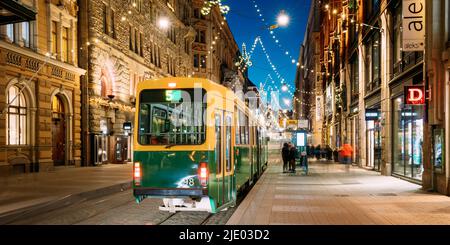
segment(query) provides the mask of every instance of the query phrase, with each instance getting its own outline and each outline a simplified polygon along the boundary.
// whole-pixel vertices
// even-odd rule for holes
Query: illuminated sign
[[[374,121],[379,120],[380,114],[378,109],[366,109],[365,112],[365,117],[366,121]]]
[[[403,0],[403,25],[402,23],[403,29],[403,52],[412,51],[423,51],[425,43],[425,0]]]
[[[305,133],[297,133],[297,146],[300,147],[307,145],[305,144],[306,140],[305,137]]]
[[[425,87],[422,85],[418,85],[420,86],[405,86],[405,92],[406,104],[409,105],[424,105],[425,103]]]
[[[132,123],[130,122],[127,122],[123,123],[123,129],[126,130],[131,130],[132,128]]]
[[[179,90],[167,90],[165,91],[166,101],[178,101],[176,102],[180,101],[181,97],[181,91]]]

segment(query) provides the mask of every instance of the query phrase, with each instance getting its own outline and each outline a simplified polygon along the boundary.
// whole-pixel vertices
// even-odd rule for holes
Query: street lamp
[[[277,22],[278,26],[284,27],[288,25],[290,20],[289,16],[288,16],[284,10],[282,10],[278,16],[277,18]]]
[[[288,86],[287,88],[286,84],[283,84],[281,90],[282,88],[283,93],[284,92],[288,91]]]
[[[170,25],[170,23],[169,19],[165,17],[161,17],[158,22],[158,26],[162,29],[168,29]]]
[[[271,30],[275,29],[279,27],[285,27],[289,24],[290,20],[290,18],[283,9],[278,15],[277,18],[277,23],[269,27],[269,30]]]

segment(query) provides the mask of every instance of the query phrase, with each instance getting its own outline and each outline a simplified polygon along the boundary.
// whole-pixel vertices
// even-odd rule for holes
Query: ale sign
[[[403,51],[424,51],[425,41],[425,0],[403,0],[403,6],[402,4],[403,14],[403,20],[402,24],[403,30]]]
[[[421,85],[417,85],[419,86],[405,86],[405,92],[406,104],[409,105],[424,105],[425,103],[425,86]]]

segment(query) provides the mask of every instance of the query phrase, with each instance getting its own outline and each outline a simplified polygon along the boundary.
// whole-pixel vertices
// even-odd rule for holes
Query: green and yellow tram
[[[205,79],[193,78],[165,78],[156,80],[150,80],[139,83],[137,90],[136,110],[134,134],[134,156],[133,193],[138,203],[148,197],[164,199],[160,209],[169,211],[194,210],[206,211],[214,213],[220,210],[236,204],[237,193],[255,182],[267,166],[268,154],[266,133],[258,118],[254,109],[250,110],[245,102],[241,101],[232,91],[220,85]]]

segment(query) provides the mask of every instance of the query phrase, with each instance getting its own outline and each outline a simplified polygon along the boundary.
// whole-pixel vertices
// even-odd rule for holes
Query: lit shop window
[[[7,145],[26,145],[26,135],[27,131],[26,129],[27,113],[26,102],[24,96],[20,92],[20,88],[16,86],[12,86],[8,91],[7,98],[8,104],[9,104],[6,123],[7,135]]]

